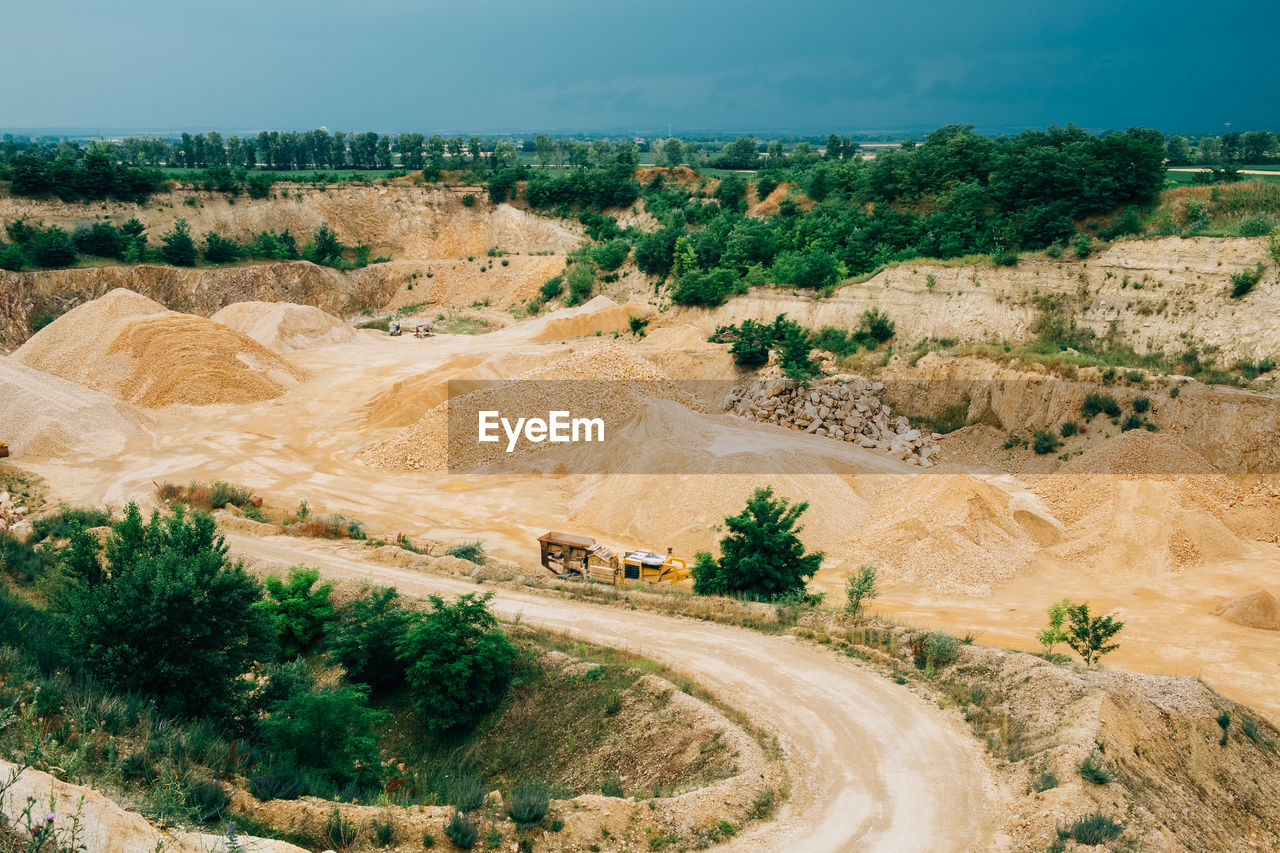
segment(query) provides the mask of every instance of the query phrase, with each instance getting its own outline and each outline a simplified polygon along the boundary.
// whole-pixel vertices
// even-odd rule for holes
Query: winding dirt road
[[[500,615],[650,657],[690,676],[777,737],[784,750],[791,779],[791,795],[774,822],[750,828],[721,850],[820,853],[839,851],[965,851],[1002,849],[1005,845],[995,831],[998,794],[979,745],[957,720],[945,716],[926,700],[830,652],[802,644],[791,637],[767,635],[735,627],[547,597],[531,592],[494,588],[493,610]],[[453,594],[477,591],[475,583],[354,559],[323,542],[228,534],[226,538],[234,553],[290,564],[307,562],[329,577],[360,579],[395,586],[406,595]]]

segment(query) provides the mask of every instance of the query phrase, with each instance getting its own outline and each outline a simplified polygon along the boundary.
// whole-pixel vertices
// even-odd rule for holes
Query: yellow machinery
[[[589,537],[555,532],[550,532],[539,538],[542,565],[562,578],[576,574],[595,581],[617,584],[635,581],[653,584],[673,584],[687,579],[691,576],[685,560],[671,556],[669,548],[666,556],[646,551],[633,551],[625,553],[621,560],[609,549]]]

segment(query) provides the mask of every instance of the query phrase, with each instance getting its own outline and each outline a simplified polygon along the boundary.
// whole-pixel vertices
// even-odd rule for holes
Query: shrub
[[[72,241],[77,252],[98,257],[120,258],[124,251],[126,238],[122,231],[109,223],[100,222],[87,227],[82,224],[77,226],[72,235]]]
[[[1229,729],[1231,720],[1231,715],[1225,710],[1219,714],[1216,721],[1222,730],[1222,734],[1219,742],[1221,746],[1226,746],[1228,742]]]
[[[1232,287],[1231,298],[1241,298],[1250,293],[1261,279],[1265,270],[1264,264],[1259,262],[1255,268],[1242,270],[1230,276]]]
[[[681,273],[671,293],[672,301],[677,305],[714,307],[723,304],[730,294],[745,292],[745,286],[731,269],[720,268],[708,271],[689,269]]]
[[[192,267],[196,262],[196,247],[191,235],[189,224],[185,218],[179,218],[174,224],[173,229],[161,237],[162,245],[159,251],[160,256],[165,262],[175,266]]]
[[[346,850],[353,847],[358,839],[358,829],[355,824],[343,819],[338,806],[334,805],[329,815],[321,840],[330,847],[337,850]]]
[[[785,376],[795,382],[805,384],[821,373],[821,365],[810,357],[812,347],[808,334],[797,324],[789,323],[777,340],[779,357],[778,362]]]
[[[693,569],[695,592],[699,594],[746,594],[768,600],[805,590],[806,582],[820,567],[824,556],[822,552],[807,553],[799,537],[799,518],[808,507],[808,502],[791,503],[785,498],[774,499],[772,487],[757,488],[741,514],[724,519],[728,534],[720,540],[721,557],[716,561],[701,553]]]
[[[352,602],[348,613],[334,626],[330,646],[331,654],[346,669],[348,679],[370,685],[376,692],[404,682],[404,672],[397,655],[396,644],[409,625],[410,617],[400,604],[398,593],[395,588],[381,587]]]
[[[1087,602],[1070,606],[1066,612],[1069,622],[1064,641],[1083,658],[1085,665],[1091,665],[1102,656],[1118,648],[1118,644],[1108,642],[1123,628],[1124,623],[1115,619],[1112,615],[1100,616],[1091,616]]]
[[[496,621],[487,606],[492,594],[478,597],[469,592],[448,603],[438,596],[430,596],[431,610],[417,619],[397,644],[398,655],[405,668],[411,696],[420,714],[423,725],[429,732],[440,733],[469,727],[495,708],[505,695],[511,679],[516,650],[498,629]]]
[[[315,769],[332,781],[341,783],[369,779],[377,770],[379,759],[373,728],[386,714],[368,706],[368,688],[361,684],[318,689],[275,703],[268,717],[258,725],[263,738],[277,753],[290,756],[298,765]]]
[[[1094,813],[1077,819],[1067,826],[1057,828],[1057,834],[1060,839],[1071,839],[1080,844],[1089,845],[1099,845],[1119,836],[1124,831],[1124,824],[1102,814],[1100,809]]]
[[[271,649],[271,622],[258,605],[262,587],[237,564],[229,563],[226,546],[211,516],[201,512],[186,513],[180,504],[167,517],[154,510],[149,523],[144,525],[136,504],[130,504],[105,545],[105,561],[110,571],[100,583],[72,583],[59,599],[66,616],[66,645],[87,674],[122,691],[135,691],[154,697],[163,712],[215,716],[226,711],[244,686],[240,676],[249,669],[249,663]]]
[[[1082,259],[1088,257],[1092,250],[1090,235],[1080,233],[1071,242],[1072,247],[1077,257]]]
[[[601,269],[608,272],[618,269],[625,261],[630,251],[630,245],[625,239],[615,238],[601,245],[594,247],[591,251],[591,256]]]
[[[465,193],[461,199],[462,206],[469,208],[475,205],[477,199],[475,193]]]
[[[304,783],[295,773],[283,770],[269,770],[250,779],[250,792],[253,796],[262,801],[276,800],[296,800],[305,793],[306,787]]]
[[[1018,255],[1016,251],[1003,247],[999,247],[991,256],[992,263],[996,266],[1015,266],[1018,262]]]
[[[75,508],[62,504],[54,514],[33,521],[32,526],[35,540],[68,538],[75,532],[108,525],[113,521],[110,513],[105,510],[93,508]]]
[[[1274,218],[1266,212],[1258,212],[1242,220],[1239,225],[1239,234],[1243,237],[1260,237],[1269,235],[1276,226]]]
[[[1135,413],[1128,413],[1125,417],[1121,424],[1121,431],[1124,432],[1143,428],[1146,423],[1142,417]]]
[[[1079,775],[1086,780],[1094,784],[1103,785],[1111,783],[1115,777],[1107,767],[1100,762],[1096,762],[1093,755],[1088,755],[1078,768]]]
[[[590,299],[595,285],[595,275],[590,263],[580,259],[569,271],[567,281],[569,294],[565,304],[575,306],[584,303]]]
[[[621,798],[625,796],[623,785],[617,776],[611,775],[605,778],[601,784],[601,794],[605,796],[612,797]]]
[[[877,569],[874,565],[864,564],[859,567],[856,573],[850,575],[846,581],[846,612],[856,616],[861,613],[864,603],[878,597],[880,593],[876,587]]]
[[[450,821],[444,828],[444,833],[459,849],[470,850],[476,843],[478,836],[477,830],[473,824],[459,812],[455,811]]]
[[[281,653],[285,658],[291,658],[310,650],[320,639],[334,610],[329,597],[334,584],[327,582],[316,586],[319,576],[319,570],[300,565],[290,568],[287,582],[274,575],[267,576],[265,583],[267,598],[260,608],[272,618],[276,626]]]
[[[478,565],[485,565],[485,547],[483,542],[479,539],[466,541],[450,546],[446,553],[451,556],[471,562]]]
[[[204,237],[204,248],[203,253],[206,260],[211,263],[225,263],[236,260],[240,253],[240,246],[236,241],[223,237],[212,231],[208,231]]]
[[[385,848],[391,845],[394,835],[394,825],[389,814],[380,819],[374,819],[371,821],[372,839],[375,845],[381,848]]]
[[[954,662],[957,656],[959,642],[956,637],[944,632],[931,632],[928,638],[927,649],[927,661],[936,668],[948,665]]]
[[[539,295],[542,302],[546,302],[560,296],[564,289],[564,280],[563,276],[556,276],[544,282],[541,286]]]
[[[646,329],[650,321],[648,317],[632,316],[629,319],[629,328],[632,334],[637,337],[644,337],[646,334]]]
[[[1046,766],[1041,766],[1038,770],[1033,773],[1030,788],[1034,791],[1038,793],[1053,789],[1059,785],[1060,781],[1056,775]]]
[[[539,825],[544,818],[549,807],[549,794],[544,784],[533,782],[517,784],[512,793],[512,799],[508,814],[515,823],[518,828],[525,829]]]
[[[1066,421],[1061,424],[1059,432],[1063,438],[1067,438],[1076,435],[1078,431],[1078,424],[1074,421]]]
[[[57,268],[70,266],[75,260],[75,249],[69,234],[59,226],[50,226],[35,233],[25,253],[38,267]]]
[[[20,246],[13,244],[0,246],[0,269],[11,271],[20,271],[26,263],[25,257]]]
[[[267,197],[270,193],[271,187],[275,179],[274,175],[267,173],[256,173],[249,176],[246,182],[246,190],[251,199],[262,199]]]
[[[210,504],[212,508],[217,509],[223,508],[229,504],[244,508],[252,503],[252,490],[245,487],[219,480],[214,482],[210,488]]]
[[[230,797],[221,785],[211,780],[201,780],[192,785],[185,793],[185,803],[188,813],[197,823],[206,824],[217,822],[224,818],[230,804]]]
[[[1137,397],[1133,402],[1133,408],[1136,413],[1146,413],[1150,408],[1151,402],[1149,398],[1145,396]]]
[[[873,308],[864,312],[860,322],[860,330],[866,333],[877,344],[885,343],[895,336],[895,323],[885,314],[878,309]]]
[[[1084,398],[1081,409],[1084,419],[1091,419],[1101,412],[1111,417],[1120,416],[1121,410],[1119,405],[1113,396],[1090,392]]]
[[[1033,434],[1031,445],[1034,452],[1038,455],[1045,455],[1054,452],[1061,446],[1061,442],[1050,431],[1043,429],[1036,429]]]
[[[446,800],[462,812],[469,812],[479,808],[484,803],[486,795],[482,779],[473,773],[459,772],[450,779],[446,787]]]

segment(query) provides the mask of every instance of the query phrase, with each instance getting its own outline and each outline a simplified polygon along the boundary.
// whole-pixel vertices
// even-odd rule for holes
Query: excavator
[[[639,550],[624,553],[621,559],[611,550],[590,537],[552,531],[539,537],[542,565],[562,579],[576,575],[586,579],[618,585],[633,581],[654,584],[674,584],[686,580],[691,576],[685,560],[673,556],[669,548],[666,555]]]

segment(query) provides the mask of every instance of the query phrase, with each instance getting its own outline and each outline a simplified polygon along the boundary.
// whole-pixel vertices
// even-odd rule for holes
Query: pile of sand
[[[491,463],[510,461],[504,443],[481,445],[474,443],[475,429],[462,426],[476,424],[479,410],[494,410],[513,420],[518,417],[546,417],[550,408],[568,410],[574,417],[603,418],[607,432],[635,411],[644,399],[670,399],[696,409],[698,403],[674,384],[653,363],[612,342],[578,350],[519,374],[514,380],[487,384],[434,406],[415,423],[387,441],[365,448],[359,458],[379,467],[442,470],[451,465],[468,469]],[[457,425],[451,460],[449,443],[451,422]],[[525,452],[535,452],[546,445],[525,445]],[[557,379],[565,382],[561,386],[550,384]]]
[[[1063,540],[1062,528],[1035,496],[1016,494],[990,481],[967,474],[932,474],[908,478],[876,505],[871,517],[857,529],[851,546],[863,562],[877,564],[889,580],[945,594],[981,596],[989,593],[992,587],[1008,581],[1025,568],[1037,550]]]
[[[157,303],[125,289],[116,289],[96,300],[80,305],[37,333],[12,355],[21,363],[150,409],[177,404],[202,405],[228,403],[243,404],[277,397],[296,384],[304,374],[275,353],[240,332],[206,318],[172,312]]]
[[[129,439],[141,431],[146,420],[129,405],[95,391],[24,365],[11,358],[0,357],[0,439],[9,444],[15,457],[103,456],[118,453],[124,449]]]
[[[355,329],[337,318],[316,307],[282,302],[277,303],[252,301],[230,304],[213,315],[211,319],[244,334],[276,353],[289,353],[319,345],[343,343],[357,340],[359,336]]]
[[[1089,475],[1100,474],[1132,477],[1179,476],[1190,474],[1212,474],[1216,470],[1206,459],[1173,436],[1142,430],[1130,430],[1084,453],[1060,469],[1062,474]]]
[[[1216,610],[1217,614],[1230,621],[1247,627],[1270,630],[1280,630],[1280,599],[1264,589],[1259,589],[1254,592],[1239,596],[1223,604]]]

